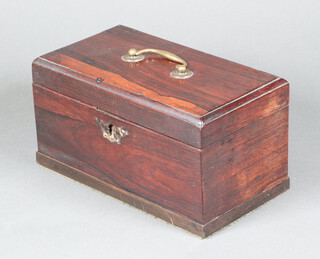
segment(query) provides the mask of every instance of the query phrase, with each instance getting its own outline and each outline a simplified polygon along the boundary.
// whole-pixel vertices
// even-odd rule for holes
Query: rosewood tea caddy
[[[166,221],[202,237],[206,237],[281,193],[289,188],[288,167],[288,113],[289,85],[287,81],[276,76],[263,72],[158,38],[123,26],[117,26],[99,34],[39,57],[33,63],[33,85],[38,144],[37,161],[42,165],[103,192]]]

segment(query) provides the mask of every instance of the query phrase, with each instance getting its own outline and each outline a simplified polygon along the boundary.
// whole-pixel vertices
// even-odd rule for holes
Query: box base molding
[[[79,182],[91,187],[130,205],[146,212],[194,234],[202,238],[204,238],[224,227],[243,216],[249,212],[272,199],[285,191],[289,188],[289,178],[266,190],[254,197],[229,211],[213,219],[209,222],[205,224],[199,223],[183,215],[165,208],[157,204],[139,196],[100,180],[77,169],[37,151],[36,156],[37,162],[41,165]]]

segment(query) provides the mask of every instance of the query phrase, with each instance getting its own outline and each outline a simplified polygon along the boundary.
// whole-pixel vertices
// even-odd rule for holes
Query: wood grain
[[[96,78],[100,73],[102,78],[105,74],[105,81],[120,88],[140,94],[149,98],[195,115],[201,116],[217,107],[237,98],[275,79],[275,76],[234,63],[190,48],[140,32],[124,26],[118,26],[101,33],[43,56],[45,59],[68,68]],[[121,56],[131,48],[143,49],[147,47],[163,49],[181,56],[188,62],[195,75],[187,80],[177,80],[170,77],[169,72],[174,68],[176,64],[158,56],[149,55],[147,59],[138,63],[126,63],[121,60]]]
[[[287,133],[288,111],[287,107],[247,127],[224,138],[202,150],[193,148],[182,143],[127,122],[116,117],[42,87],[34,85],[39,151],[101,179],[115,185],[147,198],[161,205],[188,216],[201,223],[205,223],[222,214],[256,195],[287,177]],[[95,121],[97,117],[105,121],[110,121],[116,125],[122,125],[130,131],[130,137],[123,139],[123,145],[119,146],[108,142],[101,137],[101,130]]]
[[[33,73],[34,81],[40,85],[74,99],[108,112],[124,119],[172,138],[188,144],[195,147],[200,147],[201,143],[200,130],[199,126],[200,120],[189,114],[177,110],[173,110],[169,107],[157,102],[150,102],[142,96],[137,95],[129,92],[125,92],[111,86],[107,87],[97,83],[95,78],[91,78],[62,67],[51,64],[41,59],[37,59],[33,64]]]
[[[225,113],[222,110],[220,117],[217,111],[217,117],[212,120],[204,125],[201,130],[201,148],[204,148],[231,134],[244,128],[264,118],[265,118],[287,106],[289,102],[289,85],[284,79],[282,84],[261,96],[260,94],[258,98],[251,100],[243,105],[237,106],[231,112]]]
[[[286,107],[271,115],[252,124],[238,132],[232,134],[203,150],[202,155],[203,197],[203,221],[206,222],[241,204],[247,200],[257,195],[263,191],[280,182],[288,177],[288,107]]]
[[[105,181],[153,201],[163,206],[188,216],[201,222],[202,201],[200,169],[200,151],[187,145],[125,121],[121,119],[69,98],[42,87],[34,85],[34,96],[37,128],[38,146],[41,153],[45,154]],[[125,137],[120,145],[110,142],[102,137],[102,131],[96,123],[95,118],[112,123],[116,126],[123,126],[128,130],[129,136]]]
[[[35,60],[33,64],[33,79],[34,83],[41,85],[120,117],[162,134],[198,148],[203,148],[213,143],[218,139],[213,136],[221,137],[237,129],[221,119],[216,124],[214,120],[232,112],[240,121],[234,120],[231,124],[245,126],[254,121],[253,118],[243,118],[242,112],[238,117],[236,110],[287,84],[286,81],[275,76],[177,44],[122,26],[117,26],[111,29],[71,45],[47,54]],[[178,80],[170,77],[169,72],[175,67],[175,63],[153,55],[148,55],[144,61],[137,63],[127,63],[121,60],[121,56],[127,52],[130,47],[141,49],[149,46],[167,50],[182,56],[190,63],[190,68],[196,73],[193,77],[186,80]],[[257,112],[266,116],[282,106],[286,106],[286,100],[282,98],[283,102],[277,106],[265,104],[263,108],[257,104],[254,109],[261,108]],[[216,131],[219,125],[228,128],[229,132],[224,130]],[[97,83],[97,78],[101,78],[101,82]],[[269,114],[265,111],[261,109],[268,110]]]
[[[217,230],[289,188],[288,167],[288,123],[289,83],[284,79],[155,37],[123,26],[118,26],[94,36],[42,56],[33,62],[33,84],[38,143],[38,162],[44,165],[105,192],[203,237]],[[187,60],[195,75],[186,81],[169,78],[169,72],[175,67],[175,63],[150,54],[143,62],[132,64],[122,62],[121,57],[130,48],[156,48],[170,51]],[[126,128],[129,133],[120,146],[105,139],[96,119]]]
[[[208,236],[231,223],[244,215],[254,209],[282,193],[289,188],[289,178],[280,183],[266,190],[261,193],[229,211],[205,224],[201,224],[183,215],[165,208],[155,203],[127,191],[110,184],[106,182],[102,181],[95,177],[87,174],[71,166],[61,162],[41,153],[37,152],[37,161],[39,164],[91,187],[104,193],[120,200],[134,207],[153,215],[200,237],[204,238]]]

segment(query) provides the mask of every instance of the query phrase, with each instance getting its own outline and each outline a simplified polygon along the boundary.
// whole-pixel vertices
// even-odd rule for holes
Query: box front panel
[[[34,85],[34,94],[38,141],[39,152],[79,169],[86,173],[152,201],[173,211],[180,213],[200,222],[202,218],[202,205],[200,163],[200,150],[131,123],[125,121],[108,113],[100,111],[94,107],[86,105],[80,102],[40,86]],[[113,127],[121,127],[129,134],[119,138],[121,143],[117,144],[110,135],[103,138],[103,134],[111,134]],[[114,134],[118,140],[120,134]]]
[[[88,77],[78,72],[67,69],[68,68],[58,66],[41,59],[37,59],[33,64],[33,79],[35,84],[44,86],[49,89],[82,102],[89,105],[97,107],[121,118],[127,121],[132,122],[141,126],[197,148],[201,148],[200,137],[200,129],[198,128],[199,118],[178,110],[174,110],[170,107],[160,102],[150,102],[142,95],[138,95],[128,91],[124,92],[120,91],[119,87],[103,82],[98,83],[97,79],[102,79],[99,70],[94,77]]]

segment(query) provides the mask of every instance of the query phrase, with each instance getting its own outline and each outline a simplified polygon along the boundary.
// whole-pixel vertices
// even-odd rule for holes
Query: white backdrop
[[[0,8],[0,133],[0,258],[9,258],[150,258],[318,258],[320,253],[320,139],[319,135],[320,121],[319,99],[320,95],[320,1],[275,0],[257,1],[242,0],[172,1],[127,1],[119,0],[109,1],[57,0],[53,1],[27,0],[1,1]],[[201,240],[181,230],[121,203],[111,198],[39,166],[35,162],[36,140],[31,85],[31,62],[38,56],[112,27],[121,24],[194,48],[283,77],[291,83],[290,130],[290,154],[289,173],[292,185],[289,191],[228,227],[205,240]]]

